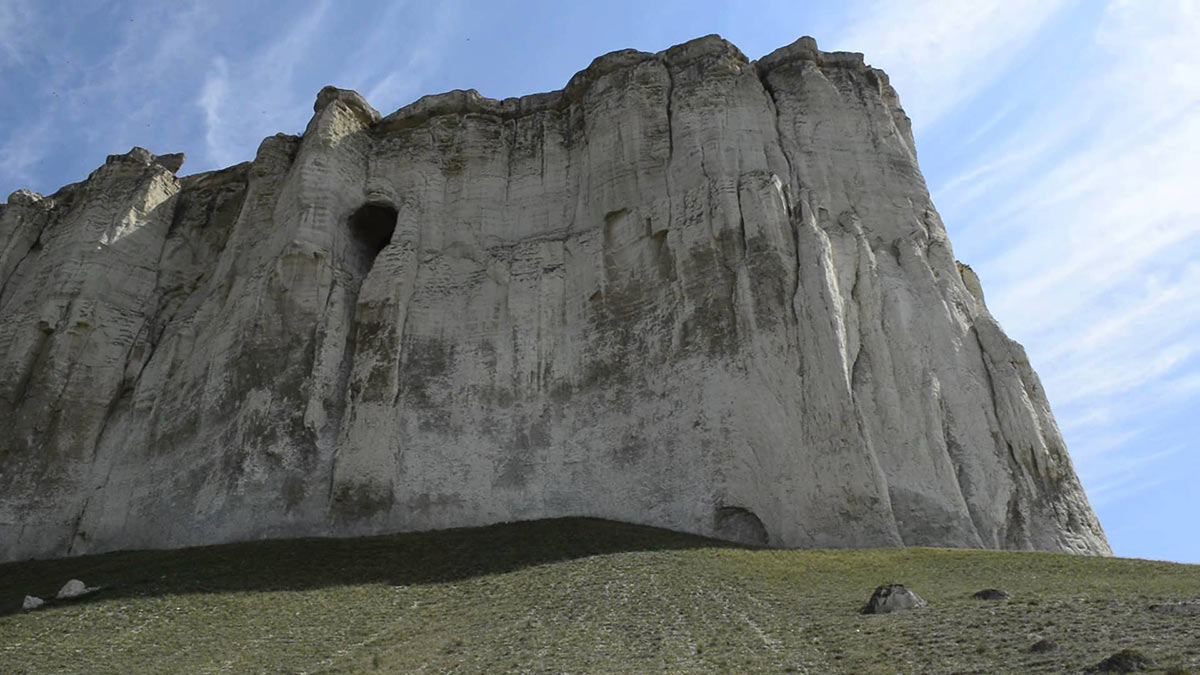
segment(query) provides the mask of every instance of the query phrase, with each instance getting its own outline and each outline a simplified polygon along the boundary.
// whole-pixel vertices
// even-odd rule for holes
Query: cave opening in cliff
[[[390,243],[397,225],[398,211],[392,204],[382,202],[367,202],[353,212],[346,221],[346,237],[343,241],[339,258],[338,278],[347,312],[346,318],[349,328],[345,341],[343,355],[337,375],[338,389],[344,392],[349,384],[358,347],[378,332],[379,313],[384,305],[370,301],[360,304],[359,297],[364,284],[371,274],[379,255]],[[343,410],[339,407],[334,413],[340,419]]]
[[[364,263],[368,270],[378,255],[389,243],[396,227],[398,211],[388,204],[367,203],[353,213],[349,220],[350,233],[360,258]]]

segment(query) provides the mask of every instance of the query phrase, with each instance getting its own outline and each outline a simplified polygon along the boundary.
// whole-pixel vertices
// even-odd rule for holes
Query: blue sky
[[[889,73],[914,124],[921,164],[958,256],[981,276],[989,305],[1011,336],[1022,342],[1041,376],[1083,482],[1118,555],[1200,562],[1200,539],[1192,534],[1200,511],[1196,477],[1200,470],[1200,108],[1200,0],[1007,0],[870,2],[562,2],[378,2],[134,1],[119,3],[0,0],[0,197],[23,186],[47,193],[84,177],[107,156],[140,144],[156,153],[187,152],[186,174],[251,159],[262,137],[304,129],[317,91],[325,84],[357,89],[385,114],[427,93],[467,87],[499,98],[556,89],[601,53],[628,47],[656,51],[704,34],[720,33],[754,59],[807,34],[824,48],[857,51]]]

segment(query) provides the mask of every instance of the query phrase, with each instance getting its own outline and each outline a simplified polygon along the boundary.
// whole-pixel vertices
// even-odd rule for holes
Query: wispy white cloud
[[[448,1],[431,7],[418,26],[407,20],[414,12],[407,3],[395,3],[354,30],[356,48],[339,61],[336,53],[328,53],[326,24],[334,18],[333,3],[322,0],[296,16],[281,36],[235,64],[222,57],[209,62],[205,82],[196,103],[204,111],[206,147],[205,166],[221,166],[249,159],[261,139],[280,131],[299,131],[311,112],[312,97],[317,93],[312,83],[299,84],[304,59],[327,58],[328,83],[360,90],[373,105],[386,111],[419,96],[426,77],[437,67],[439,54],[456,23],[459,5]]]
[[[228,123],[225,117],[226,102],[229,98],[230,93],[228,65],[224,57],[215,57],[200,92],[199,104],[204,113],[205,145],[209,157],[215,162],[230,164],[237,149],[230,146],[230,139],[223,134]]]
[[[398,107],[427,92],[429,77],[441,68],[449,37],[462,24],[463,8],[460,3],[380,3],[363,12],[348,12],[330,0],[314,0],[286,8],[243,9],[235,0],[182,0],[164,5],[153,0],[132,0],[117,7],[91,7],[79,12],[51,11],[28,0],[0,0],[0,68],[14,66],[0,83],[0,148],[5,153],[0,175],[4,188],[31,186],[50,191],[62,183],[63,163],[80,179],[102,156],[140,144],[155,152],[187,152],[187,171],[203,171],[250,159],[262,138],[278,132],[300,132],[309,118],[314,94],[324,84],[356,88],[382,110]],[[52,20],[55,31],[39,31]],[[47,162],[58,167],[47,174]]]
[[[1198,371],[1170,379],[1164,381],[1162,389],[1165,394],[1173,398],[1182,398],[1190,400],[1194,400],[1200,396],[1200,369]]]
[[[1136,478],[1130,479],[1128,472],[1117,477],[1102,481],[1096,481],[1089,491],[1090,502],[1094,508],[1102,508],[1111,504],[1123,501],[1159,487],[1167,481],[1167,477],[1160,475],[1148,475],[1138,470]],[[1142,469],[1135,466],[1134,469]]]
[[[45,115],[29,118],[16,117],[17,108],[26,82],[17,83],[17,74],[28,69],[37,57],[35,47],[42,38],[42,30],[37,21],[34,6],[27,0],[2,0],[0,4],[0,73],[3,77],[0,93],[0,101],[0,178],[10,185],[27,186],[33,178],[32,169],[45,158],[49,150],[51,135],[50,122]],[[5,198],[5,194],[0,194],[0,199]]]
[[[997,147],[1018,148],[996,159],[984,157],[938,188],[935,195],[951,228],[958,252],[982,276],[993,313],[1026,346],[1045,383],[1081,473],[1101,502],[1128,499],[1156,483],[1148,478],[1177,455],[1150,451],[1149,435],[1162,432],[1145,420],[1166,419],[1198,404],[1196,387],[1200,364],[1200,202],[1195,197],[1200,174],[1200,82],[1200,54],[1193,45],[1200,34],[1200,3],[1183,0],[1157,3],[1109,2],[1085,54],[1093,67],[1059,91],[1047,92],[1043,107],[1027,114],[1023,124],[1009,127]]]
[[[1172,477],[1154,469],[1185,450],[1186,446],[1179,444],[1155,451],[1133,455],[1127,454],[1119,454],[1115,451],[1124,443],[1133,440],[1137,434],[1132,434],[1123,439],[1121,444],[1113,443],[1106,453],[1097,453],[1092,459],[1106,464],[1105,470],[1091,481],[1092,485],[1089,494],[1094,506],[1104,506],[1133,496],[1167,482]]]
[[[305,92],[302,99],[295,82],[296,67],[305,56],[311,54],[321,35],[321,28],[330,8],[329,0],[321,0],[296,16],[279,38],[265,45],[247,58],[240,60],[232,70],[226,57],[220,56],[211,59],[197,102],[204,114],[205,154],[201,166],[205,168],[224,166],[248,159],[261,139],[279,131],[296,131],[295,126],[304,119],[305,100],[314,92]]]
[[[957,205],[970,203],[994,189],[996,180],[1011,178],[1009,172],[1015,166],[1023,165],[1042,155],[1046,150],[1046,146],[1022,145],[1004,152],[998,156],[990,157],[983,162],[972,166],[938,186],[935,192],[946,196],[939,204],[943,210],[947,211]]]
[[[1149,478],[1179,455],[1152,451],[1149,436],[1162,432],[1147,419],[1163,419],[1197,404],[1200,373],[1200,200],[1194,199],[1200,176],[1200,54],[1200,2],[1181,0],[1147,3],[1113,0],[1101,8],[1069,0],[953,3],[888,1],[859,6],[856,19],[828,46],[867,52],[867,61],[885,69],[900,92],[924,148],[941,122],[963,118],[976,96],[1006,80],[1027,96],[995,107],[954,143],[991,149],[932,187],[959,254],[981,274],[992,310],[1013,336],[1024,342],[1059,415],[1081,475],[1102,503],[1129,498],[1157,483]],[[1036,91],[1029,82],[1008,81],[1034,39],[1068,15],[1073,31],[1098,18],[1093,34],[1086,35],[1060,81]]]
[[[857,7],[852,12],[863,19],[854,23],[831,43],[834,48],[858,51],[869,50],[868,61],[886,70],[903,97],[905,107],[918,131],[931,127],[947,112],[972,97],[1006,70],[1043,25],[1070,0],[978,0],[963,2],[889,0]]]
[[[54,144],[66,137],[76,150],[82,140],[96,154],[124,151],[133,145],[146,145],[161,153],[180,149],[155,147],[154,139],[163,136],[163,127],[179,123],[180,117],[170,102],[179,98],[178,89],[187,86],[212,33],[214,17],[203,12],[195,2],[159,3],[131,1],[121,9],[119,22],[105,10],[94,9],[95,15],[71,14],[55,18],[55,30],[41,33],[35,53],[38,57],[37,79],[23,91],[31,113],[24,121],[27,128],[35,121],[53,134],[28,141],[37,147],[30,151],[43,154],[55,151]],[[104,51],[94,55],[80,50],[79,44],[97,40],[97,31],[91,22],[105,22]],[[29,134],[22,130],[11,134],[8,143],[23,143],[18,138]],[[46,24],[48,12],[42,11],[37,17],[36,25]]]
[[[0,71],[13,66],[21,66],[28,62],[30,48],[37,43],[39,32],[33,6],[26,0],[6,0],[0,3]]]
[[[52,130],[47,117],[20,125],[12,131],[0,146],[0,156],[3,160],[2,173],[6,178],[19,184],[28,184],[32,178],[30,169],[45,157],[49,149]]]
[[[358,89],[368,100],[385,114],[427,93],[423,88],[428,78],[436,69],[452,33],[457,27],[462,9],[458,2],[440,2],[433,8],[427,24],[404,42],[405,50],[388,58],[392,50],[388,47],[395,42],[394,30],[377,31],[360,48],[354,60],[359,66],[348,75],[351,87]],[[404,12],[411,11],[406,3],[395,3],[384,16],[384,25],[397,26],[403,23]]]

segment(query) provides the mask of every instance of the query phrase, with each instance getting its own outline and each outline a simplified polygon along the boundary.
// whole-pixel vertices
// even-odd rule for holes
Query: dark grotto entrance
[[[349,328],[346,335],[345,349],[339,377],[342,390],[348,384],[357,348],[363,346],[363,341],[378,332],[379,313],[382,308],[359,305],[360,292],[378,257],[392,239],[397,223],[398,211],[388,204],[368,203],[357,209],[349,218],[346,224],[349,236],[343,244],[341,260],[337,274],[342,289],[345,306],[344,320]]]
[[[368,203],[361,207],[351,215],[348,224],[352,240],[351,261],[351,274],[361,282],[369,271],[379,253],[386,247],[394,233],[399,212],[394,207],[384,204]]]

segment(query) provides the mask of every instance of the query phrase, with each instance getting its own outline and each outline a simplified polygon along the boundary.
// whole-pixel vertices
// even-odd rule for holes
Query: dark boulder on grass
[[[1049,653],[1058,649],[1058,644],[1048,639],[1042,639],[1032,645],[1029,650],[1032,653]]]
[[[990,588],[975,592],[972,597],[978,600],[1006,600],[1011,598],[1011,595],[1005,591],[1000,589]]]
[[[1139,672],[1154,666],[1154,661],[1139,651],[1126,649],[1115,653],[1100,662],[1092,668],[1092,672],[1120,673]]]
[[[861,613],[866,614],[882,614],[925,607],[928,603],[915,593],[902,584],[890,584],[877,587]]]

